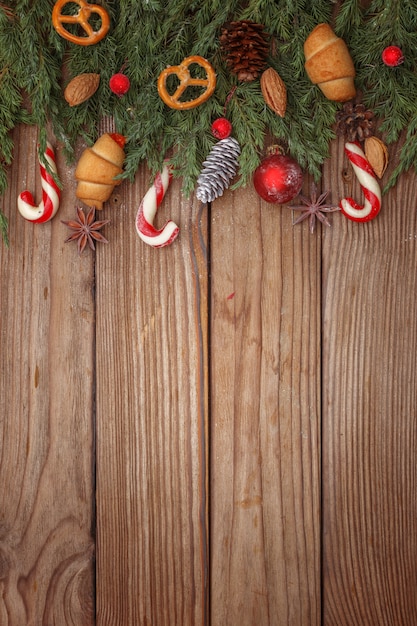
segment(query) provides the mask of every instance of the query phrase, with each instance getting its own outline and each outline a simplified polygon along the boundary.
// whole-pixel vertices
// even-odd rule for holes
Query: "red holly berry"
[[[381,56],[384,64],[390,67],[395,67],[401,64],[404,60],[404,56],[402,50],[398,46],[389,46],[384,49]]]
[[[302,171],[298,163],[290,156],[278,154],[272,154],[264,159],[255,171],[253,181],[255,189],[261,198],[268,202],[272,203],[285,204],[295,197],[301,190],[303,179]]]
[[[229,137],[232,131],[232,125],[229,120],[223,117],[217,119],[213,122],[211,127],[212,133],[216,138],[220,140]]]
[[[127,93],[130,87],[130,81],[128,77],[124,74],[120,73],[116,73],[110,78],[109,85],[112,92],[120,97]]]

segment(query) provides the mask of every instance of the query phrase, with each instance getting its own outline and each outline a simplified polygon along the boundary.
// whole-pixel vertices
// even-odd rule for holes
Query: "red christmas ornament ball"
[[[232,125],[228,119],[222,117],[215,120],[212,124],[211,129],[212,133],[216,138],[220,140],[229,137],[232,131]]]
[[[254,173],[253,181],[255,189],[259,196],[264,200],[271,203],[285,204],[298,195],[301,189],[303,180],[303,174],[300,166],[293,158],[287,155],[276,154],[272,154],[264,158]]]
[[[398,46],[389,46],[384,49],[381,56],[384,64],[390,67],[395,67],[401,64],[404,60],[404,56],[402,50]]]
[[[120,73],[115,73],[110,79],[109,84],[111,91],[115,94],[119,96],[126,94],[130,87],[130,81],[128,77],[124,74]]]

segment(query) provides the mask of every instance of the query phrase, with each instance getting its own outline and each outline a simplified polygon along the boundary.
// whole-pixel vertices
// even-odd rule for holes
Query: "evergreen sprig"
[[[0,232],[2,236],[3,241],[7,248],[8,246],[9,248],[8,227],[8,221],[6,217],[2,211],[0,211]]]
[[[329,155],[329,144],[334,135],[335,115],[340,105],[327,100],[309,80],[304,69],[303,42],[317,23],[329,22],[348,45],[357,71],[356,83],[364,102],[380,120],[379,131],[388,144],[397,141],[403,133],[405,140],[388,186],[393,185],[402,172],[417,165],[417,119],[414,102],[417,85],[415,54],[417,47],[417,8],[415,0],[372,0],[365,10],[360,0],[349,0],[336,4],[327,0],[229,0],[208,0],[201,2],[194,0],[95,0],[108,10],[111,20],[110,33],[99,43],[92,46],[79,46],[69,43],[57,34],[51,22],[52,0],[9,0],[0,4],[0,194],[6,189],[8,166],[12,163],[13,147],[11,131],[20,123],[38,125],[41,143],[51,129],[69,161],[73,160],[77,141],[93,142],[97,137],[100,121],[107,116],[113,117],[117,131],[127,136],[125,177],[132,181],[140,164],[146,161],[152,177],[167,156],[172,160],[176,176],[183,178],[183,192],[189,194],[194,188],[203,163],[216,140],[211,133],[211,122],[225,114],[232,123],[234,136],[240,143],[239,176],[235,187],[247,184],[260,160],[267,142],[285,143],[293,157],[318,180],[322,165]],[[219,34],[226,21],[248,19],[263,25],[272,38],[268,64],[276,69],[286,84],[288,97],[287,111],[284,119],[276,115],[266,106],[258,81],[240,84],[227,68],[220,51]],[[156,85],[159,74],[166,66],[177,64],[194,53],[207,58],[216,70],[217,83],[214,95],[203,105],[187,111],[177,111],[166,106],[159,97]],[[64,87],[71,78],[85,72],[100,73],[100,85],[95,95],[79,106],[70,107],[63,97]],[[381,50],[394,43],[401,47],[405,56],[404,65],[389,69],[381,61]],[[119,97],[110,91],[109,82],[112,75],[122,69],[129,77],[132,86],[125,96]]]
[[[336,20],[338,32],[347,42],[357,71],[356,84],[361,91],[364,104],[374,112],[376,118],[380,120],[379,132],[388,145],[397,141],[402,134],[406,134],[406,141],[400,152],[397,163],[386,185],[384,192],[394,185],[402,173],[412,167],[417,170],[417,149],[415,120],[416,116],[415,95],[417,91],[416,53],[417,47],[417,5],[414,0],[373,0],[366,9],[361,9],[357,0],[346,0]],[[381,59],[382,50],[394,44],[400,47],[404,55],[404,64],[394,68],[385,66]],[[350,24],[356,25],[351,29]]]

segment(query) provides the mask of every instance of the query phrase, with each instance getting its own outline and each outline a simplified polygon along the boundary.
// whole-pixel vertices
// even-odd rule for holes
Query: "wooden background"
[[[16,197],[26,187],[40,199],[36,128],[16,128],[14,160],[2,209],[10,221],[10,250],[0,245],[0,400],[0,626],[373,626],[417,625],[416,373],[417,365],[417,177],[408,173],[384,199],[381,214],[370,224],[356,224],[335,213],[332,228],[319,227],[312,236],[306,224],[292,227],[292,211],[263,203],[251,188],[226,193],[209,208],[181,195],[180,180],[171,185],[157,221],[173,218],[182,228],[177,242],[158,251],[140,242],[133,226],[137,208],[149,184],[149,172],[143,166],[133,185],[125,181],[99,215],[112,221],[103,231],[110,243],[78,256],[75,244],[63,244],[69,230],[59,221],[75,217],[74,171],[58,152],[58,169],[65,189],[57,218],[41,226],[28,223],[16,212]],[[331,189],[334,204],[349,193],[362,202],[360,187],[350,171],[340,140],[332,145],[332,157],[323,169],[323,189]]]

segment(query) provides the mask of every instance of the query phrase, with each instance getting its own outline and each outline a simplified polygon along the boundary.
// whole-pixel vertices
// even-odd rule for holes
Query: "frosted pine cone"
[[[266,59],[269,48],[269,35],[264,32],[264,26],[247,20],[233,21],[223,27],[220,39],[221,49],[229,68],[232,73],[236,74],[239,80],[245,82],[250,82],[256,79],[266,66]]]
[[[199,200],[204,203],[211,202],[223,194],[224,190],[228,188],[238,169],[238,157],[240,154],[240,146],[236,139],[229,137],[216,143],[211,150],[206,160],[203,164],[204,168],[197,179],[197,188],[196,195]]]

